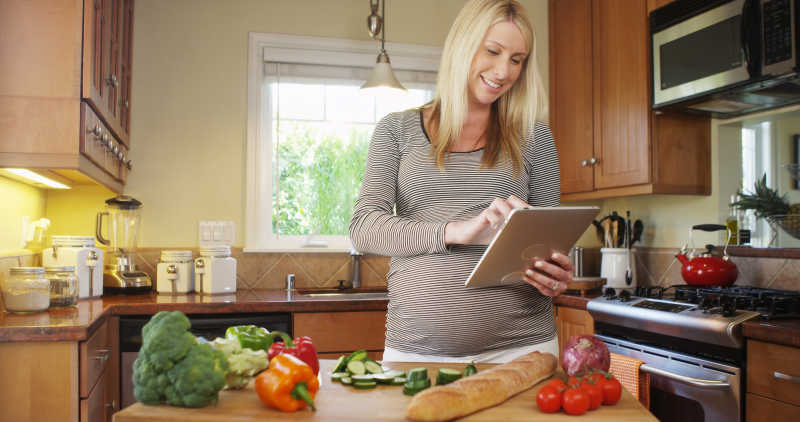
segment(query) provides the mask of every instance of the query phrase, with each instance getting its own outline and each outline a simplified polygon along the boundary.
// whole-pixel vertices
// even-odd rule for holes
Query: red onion
[[[561,363],[564,370],[567,374],[571,376],[589,369],[598,369],[608,372],[610,365],[610,354],[606,346],[602,341],[591,335],[579,335],[570,337],[562,352],[561,359]]]

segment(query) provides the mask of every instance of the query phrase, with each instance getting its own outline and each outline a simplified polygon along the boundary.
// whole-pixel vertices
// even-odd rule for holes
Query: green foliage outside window
[[[282,121],[277,146],[277,165],[273,166],[278,188],[273,190],[273,232],[282,235],[347,235],[355,201],[359,192],[373,125],[349,125],[343,130],[333,131],[327,126],[310,122]]]

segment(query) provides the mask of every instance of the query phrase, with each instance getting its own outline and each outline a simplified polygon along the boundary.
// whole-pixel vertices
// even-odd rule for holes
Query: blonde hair
[[[511,161],[515,177],[520,173],[522,159],[521,146],[530,127],[534,126],[540,107],[546,106],[543,87],[536,65],[536,46],[534,30],[527,13],[517,0],[471,0],[461,10],[455,20],[445,41],[438,75],[436,92],[433,100],[424,107],[432,107],[430,126],[436,132],[432,150],[438,168],[443,168],[448,149],[458,140],[468,112],[468,78],[473,58],[482,44],[486,33],[496,23],[510,21],[518,27],[529,49],[518,79],[511,88],[492,104],[490,122],[487,132],[488,139],[497,141],[487,142],[482,159],[482,166],[494,167],[500,159]]]

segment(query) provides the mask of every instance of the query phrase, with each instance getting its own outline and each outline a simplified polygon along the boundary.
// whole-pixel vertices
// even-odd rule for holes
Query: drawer
[[[384,350],[386,315],[386,311],[367,311],[363,312],[297,313],[293,313],[293,330],[295,336],[307,336],[311,337],[318,352],[325,353],[335,352],[340,354],[347,353],[360,349],[375,351],[380,351]]]
[[[87,103],[81,102],[80,148],[80,152],[101,169],[116,179],[124,183],[126,179],[127,169],[123,163],[128,159],[128,149],[119,141]]]
[[[747,392],[756,394],[788,403],[800,407],[800,349],[781,345],[751,340],[747,345]]]
[[[80,399],[80,422],[102,422],[106,421],[105,399],[105,388],[102,388],[105,382],[105,378],[101,376],[99,380],[98,387],[94,389],[88,397]]]
[[[85,399],[89,397],[103,372],[107,362],[111,356],[112,348],[110,342],[110,337],[108,331],[108,325],[105,321],[87,340],[80,343],[79,350],[80,371],[79,380],[80,397]]]
[[[746,422],[771,422],[797,420],[800,416],[800,406],[796,406],[767,398],[755,394],[749,393],[746,396]]]

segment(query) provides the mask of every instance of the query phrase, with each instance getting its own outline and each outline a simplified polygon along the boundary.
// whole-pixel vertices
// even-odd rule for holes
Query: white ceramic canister
[[[103,294],[103,250],[95,247],[94,236],[52,236],[52,248],[45,249],[42,253],[42,263],[44,267],[54,267],[73,266],[78,279],[78,298],[98,297]]]
[[[188,250],[162,250],[160,262],[157,265],[157,283],[156,288],[158,293],[186,293],[194,291],[194,268],[192,251]]]
[[[231,255],[229,246],[210,246],[208,247],[199,247],[199,257],[194,260],[194,268],[197,280],[197,291],[206,294],[231,293],[236,292],[236,273],[237,260],[229,255]]]
[[[606,279],[605,287],[624,289],[631,289],[637,287],[634,254],[632,249],[624,248],[601,248],[601,277]]]

